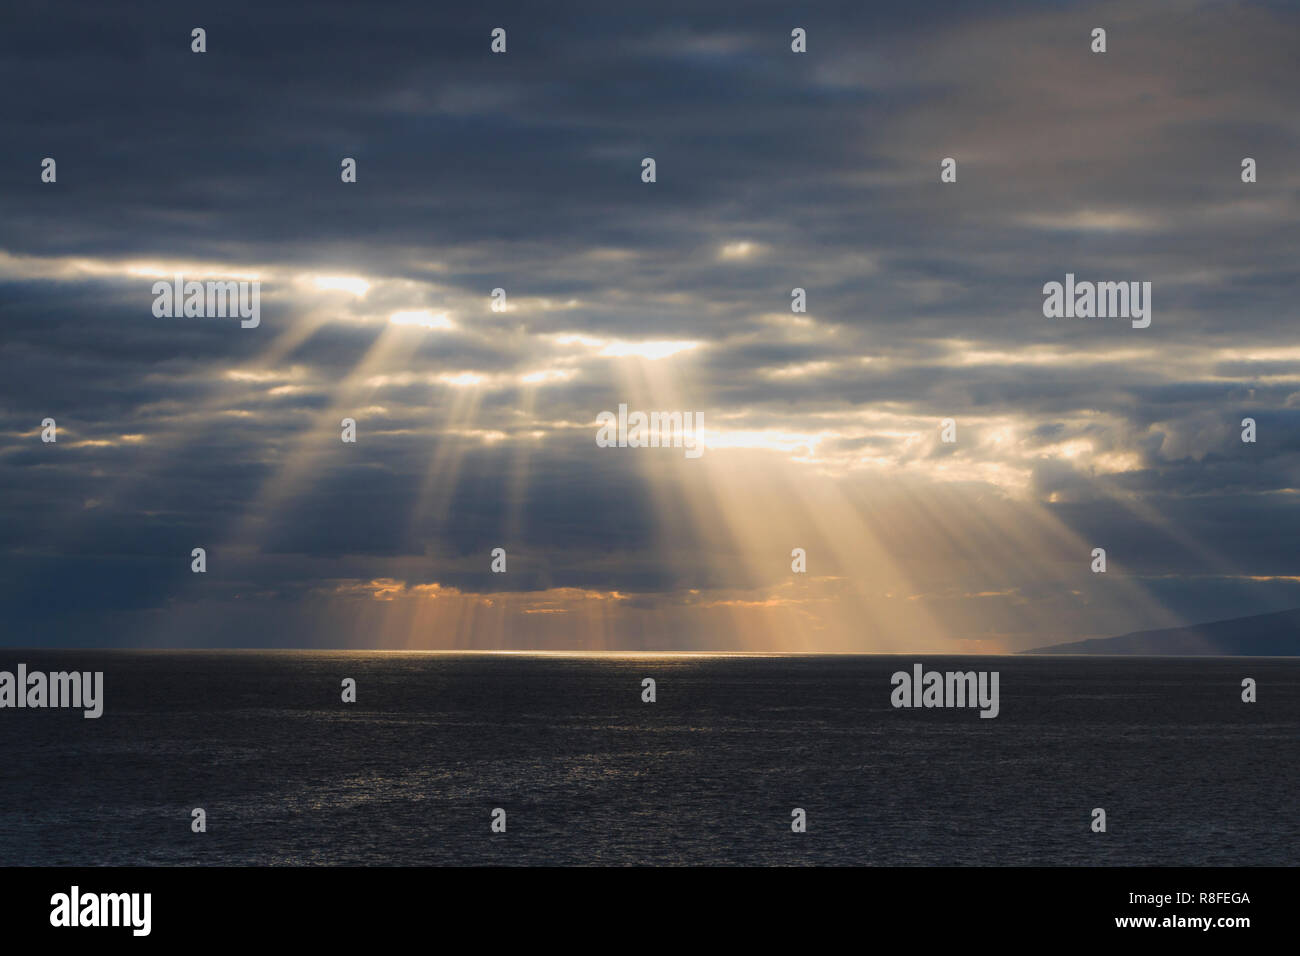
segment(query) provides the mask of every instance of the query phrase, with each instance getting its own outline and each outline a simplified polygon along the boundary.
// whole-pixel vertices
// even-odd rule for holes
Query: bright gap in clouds
[[[364,279],[354,276],[335,276],[321,275],[312,277],[312,284],[318,289],[325,291],[346,291],[358,297],[364,297],[370,289],[370,283]]]
[[[609,339],[573,333],[564,333],[549,336],[550,340],[559,346],[569,346],[578,345],[594,351],[601,357],[621,358],[632,357],[655,360],[664,358],[699,348],[703,343],[695,340],[629,340]]]
[[[455,328],[454,324],[444,312],[435,314],[427,310],[415,310],[413,311],[400,311],[392,313],[389,318],[389,322],[394,325],[418,326],[432,329],[447,330]]]

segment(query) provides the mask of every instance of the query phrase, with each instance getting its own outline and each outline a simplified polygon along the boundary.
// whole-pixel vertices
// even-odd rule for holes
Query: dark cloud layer
[[[592,4],[134,4],[127,10],[89,3],[13,4],[0,38],[0,509],[0,575],[8,644],[108,642],[347,643],[306,615],[320,590],[385,579],[483,596],[568,589],[617,594],[627,607],[689,607],[710,589],[766,600],[786,585],[790,542],[759,561],[721,517],[691,512],[699,475],[593,447],[591,421],[623,400],[674,398],[770,461],[772,474],[827,474],[852,501],[884,500],[898,482],[953,504],[947,529],[911,530],[860,504],[924,602],[960,637],[988,630],[1019,646],[1296,605],[1300,470],[1300,343],[1297,339],[1297,10],[1288,4],[906,4],[662,3],[643,8]],[[1033,510],[1088,544],[1101,543],[1151,600],[1139,611],[1094,580],[1037,582],[1033,569],[1077,560],[1039,535],[1040,560],[990,573],[973,547],[998,500],[1012,527]],[[211,264],[263,274],[262,326],[153,317],[150,262]],[[1043,318],[1041,286],[1065,276],[1152,282],[1153,324]],[[1033,636],[969,595],[1034,593],[1062,633]],[[662,340],[691,346],[633,369],[619,348]],[[321,294],[311,275],[364,276],[366,296]],[[415,309],[451,317],[446,329],[394,328],[387,315]],[[219,558],[200,589],[186,557],[202,542]],[[485,553],[502,545],[513,554],[508,578],[487,573]],[[209,624],[159,639],[184,607]],[[342,415],[361,422],[356,450],[336,440]],[[808,290],[806,322],[789,313],[794,286]],[[706,626],[664,646],[712,646]],[[938,421],[959,421],[957,446],[937,442]],[[488,53],[489,31],[508,29],[509,54]],[[939,160],[957,158],[958,183],[939,184]],[[38,439],[45,416],[60,422],[57,448]],[[1088,52],[1092,27],[1108,28],[1108,53]],[[489,312],[488,294],[508,288],[512,311]],[[808,54],[789,53],[792,27],[808,29]],[[339,183],[342,157],[358,159],[358,183]],[[38,181],[44,156],[58,159],[58,184]],[[207,29],[208,53],[189,52],[191,27]],[[1240,182],[1242,157],[1258,160],[1259,183]],[[643,156],[657,159],[658,182],[639,181]],[[1258,443],[1239,441],[1245,416],[1258,421]]]

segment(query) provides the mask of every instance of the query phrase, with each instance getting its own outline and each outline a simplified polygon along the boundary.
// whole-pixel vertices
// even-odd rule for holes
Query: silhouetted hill
[[[1191,656],[1208,655],[1241,656],[1300,656],[1300,608],[1280,612],[1225,620],[1178,628],[1141,631],[1111,638],[1091,639],[1036,648],[1021,652],[1029,654],[1079,654]]]

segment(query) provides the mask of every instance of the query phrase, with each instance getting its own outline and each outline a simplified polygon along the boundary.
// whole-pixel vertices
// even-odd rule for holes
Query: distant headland
[[[1020,652],[1027,654],[1163,655],[1176,656],[1300,656],[1300,608],[1284,611],[1217,621],[1184,627],[1141,631],[1109,638],[1090,639],[1035,648]]]

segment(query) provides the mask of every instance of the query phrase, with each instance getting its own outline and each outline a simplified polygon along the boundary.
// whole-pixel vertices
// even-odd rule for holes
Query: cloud
[[[0,568],[15,641],[74,641],[78,627],[101,627],[105,641],[217,641],[233,620],[252,641],[348,642],[349,619],[320,614],[322,581],[390,581],[402,607],[425,587],[453,590],[471,607],[495,594],[616,592],[629,598],[591,618],[584,641],[738,646],[749,633],[778,646],[874,649],[949,638],[1013,647],[1046,643],[1045,625],[1072,639],[1292,605],[1299,568],[1278,541],[1297,528],[1300,379],[1294,368],[1295,210],[1294,11],[1286,6],[942,4],[921,18],[908,5],[836,5],[800,14],[810,53],[789,53],[790,9],[777,3],[660,6],[647,19],[597,4],[521,5],[450,19],[434,5],[404,4],[360,30],[349,4],[196,6],[146,4],[125,17],[88,2],[15,10],[1,40],[0,308],[5,328],[0,396]],[[700,468],[595,448],[592,421],[617,405],[703,411],[711,443]],[[263,325],[152,317],[150,283],[175,273],[254,277],[263,283]],[[1153,325],[1042,318],[1041,286],[1066,275],[1153,282]],[[573,607],[521,598],[479,613],[464,642],[564,641],[563,633],[522,619],[575,619]],[[788,595],[791,536],[838,553],[836,580],[863,581],[856,597],[827,580]],[[1070,547],[1103,543],[1140,595],[1069,577]],[[994,569],[964,545],[1033,525]],[[926,619],[893,607],[909,594],[943,594]],[[202,543],[217,557],[207,578],[189,575],[187,554]],[[510,53],[492,57],[486,40],[498,20],[509,27]],[[485,570],[488,548],[511,551],[507,582]],[[373,620],[387,640],[405,643],[411,623]],[[1108,23],[1110,52],[1088,53],[1088,31]],[[874,533],[874,551],[841,540],[835,529]],[[209,53],[189,53],[189,28],[207,26]],[[37,181],[42,156],[58,158],[58,184]],[[1260,182],[1240,183],[1241,157],[1258,160]],[[357,445],[338,441],[343,416],[358,420]],[[870,502],[887,501],[917,526],[882,517]],[[942,157],[958,159],[957,183],[938,182]],[[47,415],[60,423],[57,446],[38,440]],[[358,159],[357,183],[339,182],[342,157]],[[657,158],[658,183],[639,181],[642,157]],[[790,313],[791,288],[807,289],[808,313]],[[957,444],[939,441],[939,420],[957,420]],[[1245,416],[1260,423],[1257,444],[1238,439]],[[897,579],[877,593],[869,584],[876,565]],[[1000,599],[1032,594],[1039,617]]]

